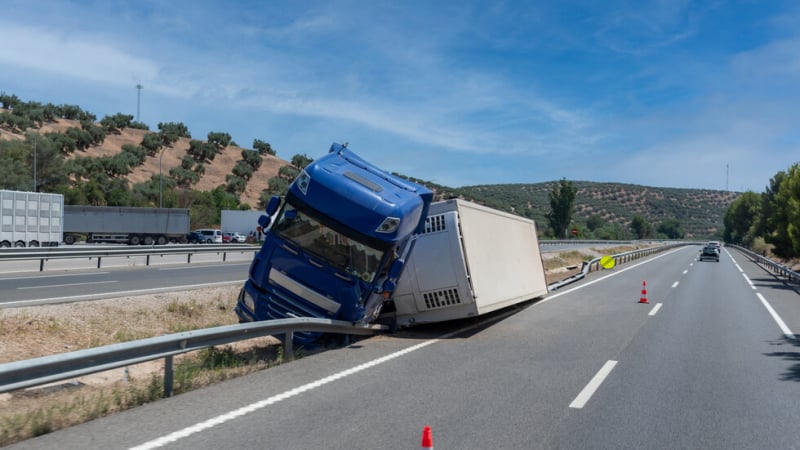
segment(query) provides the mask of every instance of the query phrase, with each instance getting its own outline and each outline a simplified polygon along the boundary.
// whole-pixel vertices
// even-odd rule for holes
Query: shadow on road
[[[794,335],[794,338],[790,338],[785,336],[769,343],[772,345],[789,345],[798,350],[796,351],[788,351],[765,353],[766,356],[782,358],[784,360],[793,363],[779,378],[783,381],[795,381],[800,382],[800,335]]]

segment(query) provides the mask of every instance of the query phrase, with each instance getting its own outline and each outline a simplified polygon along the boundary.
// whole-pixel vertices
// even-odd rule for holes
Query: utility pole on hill
[[[144,87],[140,84],[136,84],[137,92],[137,110],[136,121],[139,122],[140,120],[140,97],[141,89]]]

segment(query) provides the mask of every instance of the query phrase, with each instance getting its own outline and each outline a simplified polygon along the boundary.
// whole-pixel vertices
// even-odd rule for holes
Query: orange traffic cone
[[[639,303],[649,303],[647,298],[646,281],[643,281],[642,289],[640,298]]]
[[[427,449],[434,450],[432,436],[432,431],[430,426],[426,425],[423,430],[421,446],[422,449]]]

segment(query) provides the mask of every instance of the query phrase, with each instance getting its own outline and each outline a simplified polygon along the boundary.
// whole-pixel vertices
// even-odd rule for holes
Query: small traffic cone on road
[[[430,426],[426,425],[423,430],[421,446],[422,449],[427,449],[432,450],[434,449],[433,444],[432,435],[432,431]]]
[[[649,303],[647,298],[646,281],[643,281],[640,300],[639,299],[639,303],[645,303],[645,304]]]

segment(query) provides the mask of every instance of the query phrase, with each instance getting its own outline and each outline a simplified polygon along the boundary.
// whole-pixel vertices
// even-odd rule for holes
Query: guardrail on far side
[[[765,257],[745,248],[730,244],[726,244],[726,247],[730,247],[735,249],[742,253],[749,258],[766,269],[770,271],[777,276],[782,277],[791,282],[800,284],[800,273],[794,271],[788,267],[775,262]]]
[[[224,263],[228,254],[237,253],[254,253],[260,250],[259,246],[240,244],[216,245],[204,245],[166,246],[88,249],[56,248],[48,247],[44,248],[4,249],[0,250],[0,262],[7,261],[39,261],[39,271],[44,271],[46,261],[58,259],[79,258],[96,259],[96,268],[101,268],[103,258],[141,256],[145,257],[145,265],[149,266],[151,257],[155,256],[176,255],[186,255],[186,264],[191,263],[192,256],[198,254],[220,254]]]

